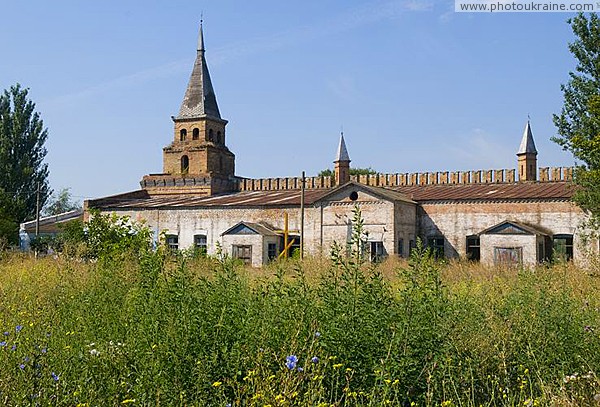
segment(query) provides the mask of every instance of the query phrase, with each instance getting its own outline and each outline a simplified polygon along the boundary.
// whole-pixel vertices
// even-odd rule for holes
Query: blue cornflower
[[[20,364],[19,367],[22,371],[23,370],[25,369],[25,365],[24,364]]]
[[[1,343],[0,341],[0,347],[2,347],[6,346],[7,342],[6,341],[2,341]]]
[[[47,352],[47,347],[46,349],[45,347],[41,349],[41,353],[44,354],[48,353]]]
[[[287,356],[285,366],[289,369],[291,370],[295,368],[298,361],[298,360],[297,356],[293,355]]]
[[[13,344],[11,348],[11,351],[15,351],[17,349],[17,345],[15,344]]]
[[[298,367],[297,370],[299,372],[303,372],[304,369],[302,367]]]
[[[231,403],[227,403],[225,407],[232,407],[232,404]]]
[[[23,329],[23,325],[17,325],[15,329],[17,333],[21,331]]]
[[[316,356],[315,356],[311,358],[311,362],[313,363],[317,363],[319,362],[319,358]]]
[[[25,357],[24,360],[25,364],[26,363],[30,361],[30,358],[29,357]]]
[[[316,331],[314,335],[315,337],[319,338],[321,335],[322,334],[318,331]]]
[[[3,334],[4,336],[8,336],[9,334],[8,330],[7,332],[6,330]]]
[[[58,375],[53,372],[51,374],[53,380],[56,382],[59,380],[59,375]]]

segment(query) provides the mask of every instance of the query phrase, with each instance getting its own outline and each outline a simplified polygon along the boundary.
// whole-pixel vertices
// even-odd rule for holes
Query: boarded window
[[[199,138],[199,130],[198,128],[194,128],[193,130],[193,134],[192,136],[193,140],[198,140]]]
[[[494,247],[494,265],[517,265],[522,263],[522,247]]]
[[[187,130],[185,129],[181,129],[180,132],[180,141],[185,141],[186,139],[187,134]]]
[[[213,129],[209,129],[208,137],[208,141],[213,142],[214,140],[214,133]]]
[[[468,260],[475,261],[480,261],[480,239],[478,235],[470,235],[472,236],[467,236],[466,241],[466,255]]]
[[[234,259],[238,259],[242,260],[244,264],[251,265],[252,263],[252,246],[248,245],[232,245],[232,256]]]
[[[404,257],[404,242],[403,238],[398,238],[398,248],[397,253],[399,257]]]
[[[553,258],[557,260],[561,260],[568,261],[573,259],[573,235],[567,234],[553,235]]]

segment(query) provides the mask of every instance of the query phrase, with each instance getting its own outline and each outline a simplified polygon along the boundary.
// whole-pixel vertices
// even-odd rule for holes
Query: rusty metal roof
[[[570,200],[575,188],[568,182],[526,182],[528,183],[477,184],[408,186],[385,188],[360,185],[379,194],[382,198],[393,201],[401,200],[406,201],[412,200],[418,203],[426,203],[430,202],[445,203],[477,201],[545,200]],[[176,208],[205,207],[241,207],[300,206],[300,190],[246,191],[214,196],[165,195],[151,196],[144,189],[127,193],[88,201],[89,208],[116,209],[153,209]],[[335,189],[306,189],[305,194],[305,205],[311,205],[331,194]]]
[[[444,202],[449,201],[453,202],[458,201],[495,201],[518,200],[570,200],[574,192],[574,186],[568,182],[524,182],[522,183],[514,183],[464,184],[454,185],[448,184],[442,185],[408,186],[394,187],[393,189],[405,194],[413,200],[422,203],[433,201]]]

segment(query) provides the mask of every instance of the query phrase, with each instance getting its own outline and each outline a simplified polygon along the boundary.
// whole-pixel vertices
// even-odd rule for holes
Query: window
[[[271,261],[276,259],[278,254],[277,253],[277,244],[275,243],[268,243],[267,251],[268,253],[268,260]]]
[[[193,131],[192,139],[194,140],[198,140],[199,138],[199,130],[198,128],[194,128]]]
[[[501,247],[494,247],[494,265],[517,265],[522,263],[522,247],[507,247],[509,248]]]
[[[399,257],[404,257],[404,242],[403,238],[398,238],[398,248],[397,253]]]
[[[416,247],[415,240],[411,239],[410,241],[409,239],[409,255],[411,254],[413,249]]]
[[[234,259],[238,259],[242,260],[244,264],[251,265],[252,263],[252,246],[248,245],[232,245],[232,256]]]
[[[379,241],[371,241],[370,244],[370,260],[375,263],[380,262],[384,259],[386,254],[383,242]]]
[[[223,142],[222,135],[220,131],[218,131],[217,134],[217,142],[218,144],[222,144]]]
[[[174,251],[178,250],[178,235],[166,235],[166,244],[169,249]]]
[[[466,241],[466,255],[468,260],[475,261],[480,261],[480,239],[478,235],[470,235],[472,236],[467,236]]]
[[[187,134],[187,130],[185,129],[181,129],[180,132],[180,141],[185,141],[186,139]]]
[[[442,237],[432,237],[428,238],[428,246],[431,250],[432,253],[435,258],[443,258],[444,256],[444,238]]]
[[[183,174],[187,174],[189,170],[189,159],[187,155],[183,155],[181,159],[181,173]]]
[[[213,129],[209,129],[208,140],[208,141],[213,142],[214,138],[214,134]]]
[[[205,235],[194,235],[194,246],[195,248],[200,254],[205,255],[207,252],[207,236]]]
[[[573,235],[567,234],[553,235],[553,255],[554,259],[560,259],[568,261],[573,259]]]

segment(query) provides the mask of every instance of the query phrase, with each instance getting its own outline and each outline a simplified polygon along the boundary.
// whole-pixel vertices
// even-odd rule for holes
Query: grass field
[[[488,268],[465,262],[439,264],[418,250],[409,262],[391,261],[375,266],[340,257],[276,263],[259,270],[244,268],[228,259],[188,259],[159,250],[132,254],[108,254],[93,262],[51,257],[39,258],[7,253],[0,261],[0,403],[9,406],[33,405],[82,406],[153,405],[268,406],[393,405],[410,406],[568,406],[597,404],[600,388],[597,372],[600,365],[600,281],[596,275],[564,263],[532,270]]]

